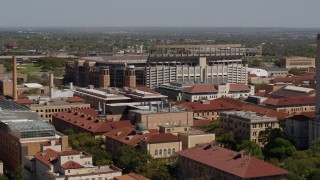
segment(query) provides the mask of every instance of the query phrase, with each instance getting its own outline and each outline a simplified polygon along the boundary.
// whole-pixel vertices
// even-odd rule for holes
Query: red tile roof
[[[124,127],[119,129],[118,129],[105,133],[105,136],[112,139],[116,140],[125,144],[130,145],[134,147],[138,147],[139,145],[139,143],[144,136],[146,136],[146,134],[141,135],[134,132],[135,128],[131,127]]]
[[[212,92],[218,92],[218,89],[216,85],[208,84],[198,84],[200,85],[195,85],[191,87],[187,88],[186,88],[182,91],[189,93],[197,93]]]
[[[24,104],[25,105],[30,104],[28,105],[35,103],[31,100],[27,99],[19,99],[15,101],[17,102],[16,103],[20,104]]]
[[[142,141],[144,141],[150,143],[156,143],[173,142],[177,142],[182,140],[178,137],[170,133],[162,133],[160,134],[153,134],[149,136],[143,138]]]
[[[250,90],[249,86],[245,84],[242,84],[238,83],[236,84],[230,84],[229,90],[232,91],[246,91]]]
[[[148,132],[152,134],[156,134],[159,133],[159,130],[157,129],[148,129]]]
[[[80,165],[80,164],[73,161],[69,161],[60,166],[62,167],[62,168],[66,170],[69,169],[77,169],[84,168],[84,166]]]
[[[276,111],[276,110],[264,107],[263,107],[256,105],[248,105],[250,104],[243,106],[238,108],[238,110],[250,111],[258,113],[258,114],[270,116],[277,117],[278,120],[282,120],[286,118],[285,114],[281,112]]]
[[[304,97],[292,97],[284,98],[272,99],[270,98],[264,101],[263,103],[267,105],[278,106],[283,106],[300,105],[305,105],[310,104],[314,105],[315,103],[315,97],[313,96],[306,96]]]
[[[71,103],[80,102],[84,102],[86,101],[82,98],[78,96],[73,96],[75,97],[69,97],[67,100],[67,102]]]
[[[300,114],[310,118],[314,118],[315,116],[315,111],[310,111],[312,112],[303,112]]]
[[[211,101],[210,100],[209,104],[204,104],[200,102],[188,102],[179,104],[179,106],[185,107],[186,108],[191,111],[218,111],[233,110],[237,108],[237,106],[223,100],[219,99],[216,99]]]
[[[48,166],[52,166],[52,163],[58,159],[58,152],[55,151],[51,149],[47,149],[42,152],[37,153],[34,157],[35,158]]]
[[[255,74],[248,74],[249,79],[251,77],[259,77]]]
[[[40,145],[45,146],[51,146],[51,141],[44,141],[46,142],[41,142]],[[61,142],[59,141],[55,141],[55,145],[61,145]]]
[[[125,174],[121,176],[115,177],[114,180],[148,180],[148,179],[140,175],[133,173],[128,173],[130,174]]]
[[[273,176],[282,175],[288,174],[288,172],[278,167],[261,160],[257,159],[257,158],[246,155],[241,156],[240,152],[237,152],[217,146],[209,146],[209,144],[205,144],[191,148],[177,152],[178,155],[184,157],[188,158],[200,163],[211,167],[234,175],[241,178],[253,178]]]
[[[95,116],[89,115],[92,114],[94,115],[95,110],[93,109],[82,109],[78,110],[69,110],[64,112],[56,113],[52,115],[53,119],[53,121],[59,120],[64,121],[70,124],[71,124],[91,133],[103,133],[108,132],[121,127],[127,127],[125,126],[135,127],[131,124],[130,120],[126,120],[111,122],[106,122],[103,120]]]

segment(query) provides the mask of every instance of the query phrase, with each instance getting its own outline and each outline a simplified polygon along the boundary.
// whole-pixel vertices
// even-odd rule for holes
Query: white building
[[[246,98],[250,96],[254,95],[254,86],[250,86],[245,84],[232,84],[228,83],[226,84],[215,85],[207,84],[201,84],[195,85],[191,87],[183,89],[182,100],[188,101],[191,102],[202,100],[212,100],[223,97],[228,97],[237,99],[240,98]]]
[[[258,76],[260,78],[267,78],[268,76],[268,72],[266,70],[257,68],[247,68],[248,75],[249,74],[254,74]]]
[[[60,152],[48,148],[43,151],[38,153],[33,156],[27,156],[25,163],[25,180],[51,180],[80,179],[84,179],[109,180],[122,175],[122,170],[114,166],[93,166],[92,155],[85,152],[81,152],[73,150],[69,150]]]

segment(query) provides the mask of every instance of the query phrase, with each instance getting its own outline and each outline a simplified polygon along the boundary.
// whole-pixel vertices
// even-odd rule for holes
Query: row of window
[[[169,148],[167,149],[156,149],[154,152],[154,156],[157,157],[165,157],[170,156],[175,153],[175,148]]]

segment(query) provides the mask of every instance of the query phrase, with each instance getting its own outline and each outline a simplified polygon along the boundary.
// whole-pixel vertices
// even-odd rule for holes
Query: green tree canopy
[[[238,151],[242,150],[246,150],[249,151],[250,155],[251,155],[259,159],[263,160],[264,158],[260,145],[252,141],[248,140],[243,140],[239,145],[238,143],[236,147]]]
[[[67,134],[69,139],[69,143],[72,148],[79,151],[84,151],[89,153],[93,155],[93,161],[94,165],[107,165],[112,164],[112,155],[104,149],[104,140],[100,138],[95,138],[89,134],[85,133],[74,133],[70,130],[64,131],[66,135]]]
[[[272,158],[284,159],[285,158],[292,155],[295,151],[296,153],[296,149],[295,147],[290,141],[283,138],[277,138],[267,143],[264,148],[265,155]]]

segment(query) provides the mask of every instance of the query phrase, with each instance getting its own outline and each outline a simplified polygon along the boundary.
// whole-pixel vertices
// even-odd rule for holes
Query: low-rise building
[[[221,111],[235,110],[238,108],[237,106],[227,102],[220,99],[217,99],[209,101],[207,100],[203,100],[199,102],[188,102],[179,104],[179,106],[186,108],[191,111],[193,112],[193,116],[196,117],[205,117],[212,120],[215,120],[219,118],[219,115]]]
[[[313,96],[308,96],[306,97],[294,97],[282,98],[274,99],[270,98],[266,100],[263,102],[266,106],[276,110],[280,112],[282,112],[288,116],[291,115],[301,114],[303,112],[314,112],[315,110],[315,97]]]
[[[296,115],[287,119],[286,120],[285,133],[286,137],[292,139],[295,143],[296,147],[297,147],[300,149],[305,149],[308,147],[309,123],[310,118],[303,115]]]
[[[61,144],[61,149],[66,149],[68,146],[68,137],[56,131],[53,126],[47,123],[43,120],[39,118],[37,114],[33,112],[23,111],[17,109],[13,111],[1,110],[0,112],[0,159],[4,164],[4,165],[9,172],[13,172],[19,167],[23,164],[23,157],[29,155],[33,155],[41,150],[41,143],[47,142],[52,140],[57,141]]]
[[[51,123],[52,121],[52,114],[59,112],[61,112],[73,109],[88,109],[90,108],[90,104],[85,103],[71,100],[67,99],[60,99],[41,98],[43,99],[33,101],[36,102],[27,106],[31,109],[29,110],[31,110],[37,113],[40,117],[45,119],[49,122]]]
[[[269,93],[267,96],[273,98],[293,97],[300,97],[315,96],[316,92],[315,89],[311,88],[308,88],[296,86],[289,85],[280,88],[274,91]]]
[[[171,106],[171,104],[166,104],[168,105],[158,105],[158,107],[148,106],[143,110],[133,110],[129,111],[129,118],[132,122],[137,123],[143,123],[146,127],[148,129],[159,129],[159,126],[164,125],[173,125],[188,126],[192,126],[193,124],[193,112],[179,106]]]
[[[162,93],[166,95],[171,99],[176,100],[181,100],[191,102],[203,100],[211,100],[216,99],[221,97],[240,98],[242,97],[245,98],[251,95],[254,95],[254,86],[249,86],[245,84],[233,84],[229,83],[216,85],[210,84],[192,84],[192,86],[189,84],[170,83],[172,84],[159,85],[157,89],[157,91]],[[175,97],[173,96],[176,95]]]
[[[40,180],[47,179],[51,180],[74,179],[96,179],[100,180],[105,179],[112,179],[115,177],[122,175],[122,170],[114,166],[93,166],[92,155],[88,153],[71,150],[61,151],[61,152],[53,150],[49,148],[32,156],[25,157],[26,161],[25,168],[25,180]]]
[[[254,112],[248,111],[229,111],[227,112],[221,112],[220,115],[220,125],[223,130],[227,132],[232,131],[236,134],[235,135],[236,139],[243,140],[249,140],[253,141],[257,143],[263,143],[259,141],[259,136],[260,132],[264,131],[268,128],[279,128],[279,126],[277,118],[258,114]]]
[[[287,69],[296,68],[304,68],[315,67],[315,58],[303,57],[285,57],[281,58],[281,67],[283,67]]]
[[[278,167],[256,158],[249,155],[249,153],[245,151],[238,152],[223,148],[213,144],[203,144],[195,147],[183,150],[177,153],[179,157],[178,164],[179,162],[179,179],[185,180],[202,178],[206,179],[229,180],[249,179],[274,180],[283,180],[288,172]]]
[[[170,133],[154,134],[148,133],[147,131],[144,133],[137,131],[133,128],[126,127],[124,128],[118,129],[105,134],[106,138],[106,149],[112,153],[112,154],[116,153],[116,150],[124,146],[128,145],[137,148],[143,148],[147,150],[153,158],[168,158],[175,155],[175,152],[182,150],[182,142],[180,138]]]
[[[162,133],[169,133],[179,136],[182,141],[182,149],[185,149],[193,147],[200,144],[209,143],[215,141],[215,134],[211,133],[207,133],[201,130],[200,130],[185,126],[176,126],[168,125],[170,126],[165,125],[164,126],[160,126],[160,128],[159,132]]]
[[[77,133],[88,133],[97,138],[104,138],[104,134],[115,129],[125,127],[136,127],[132,125],[130,120],[124,120],[120,121],[108,122],[102,117],[99,117],[97,112],[93,109],[73,109],[67,111],[55,113],[52,116],[52,124],[55,126],[56,130],[63,132],[64,131],[70,129]]]

